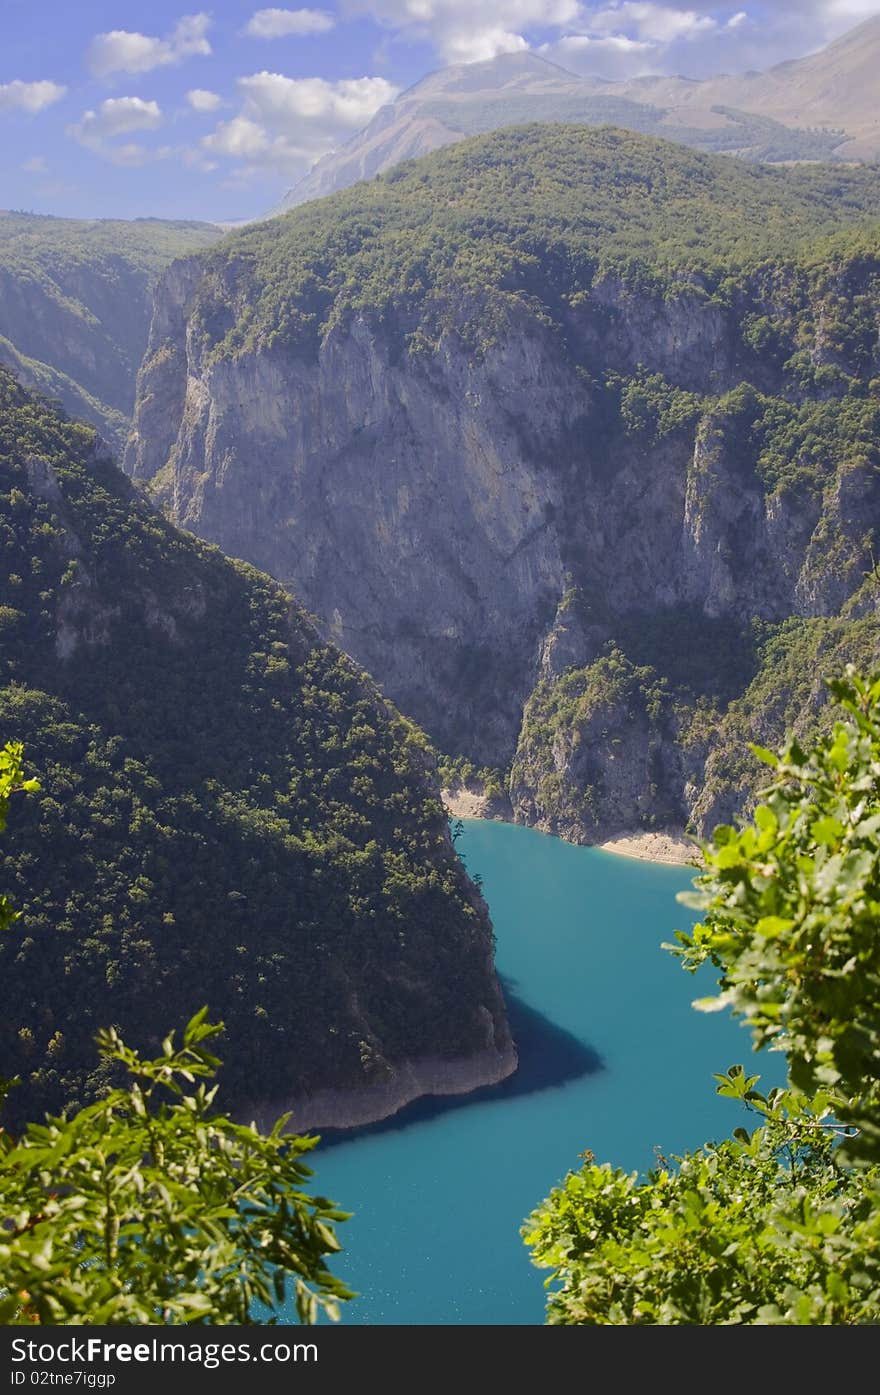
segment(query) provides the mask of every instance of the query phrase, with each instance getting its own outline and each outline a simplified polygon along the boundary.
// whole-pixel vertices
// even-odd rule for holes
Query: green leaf
[[[755,933],[764,939],[773,939],[790,931],[796,923],[793,919],[771,915],[763,917],[756,922]]]

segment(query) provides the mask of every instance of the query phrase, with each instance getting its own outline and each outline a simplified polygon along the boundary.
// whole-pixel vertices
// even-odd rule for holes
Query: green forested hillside
[[[492,971],[489,921],[453,852],[419,737],[350,661],[319,641],[309,621],[277,584],[164,523],[99,451],[91,429],[58,416],[0,370],[0,525],[3,563],[0,611],[0,738],[24,741],[28,768],[41,781],[41,794],[15,806],[3,848],[0,885],[25,915],[0,941],[0,1072],[25,1078],[9,1103],[19,1116],[83,1099],[93,1088],[94,1031],[112,1022],[148,1048],[205,1002],[226,1024],[226,1099],[280,1098],[318,1087],[381,1082],[385,1064],[421,1054],[468,1055],[492,1043],[487,1008],[501,1042],[506,1041],[503,1008]]]
[[[109,220],[88,221],[5,212],[0,213],[0,361],[31,387],[61,400],[66,408],[98,426],[115,446],[123,444],[134,399],[135,378],[145,347],[150,322],[152,290],[160,273],[174,259],[205,248],[222,235],[213,224],[145,219],[129,222]]]
[[[405,332],[408,313],[456,291],[479,296],[483,341],[494,326],[485,320],[485,301],[539,303],[557,320],[601,272],[618,269],[631,275],[635,289],[661,287],[672,273],[697,274],[706,293],[729,297],[743,268],[755,269],[769,258],[815,260],[822,255],[816,239],[857,224],[872,229],[880,216],[880,169],[817,166],[780,169],[744,165],[612,128],[533,125],[471,139],[266,223],[247,228],[204,259],[206,268],[226,277],[213,305],[204,305],[207,326],[226,352],[259,342],[299,346],[353,309],[384,311]]]

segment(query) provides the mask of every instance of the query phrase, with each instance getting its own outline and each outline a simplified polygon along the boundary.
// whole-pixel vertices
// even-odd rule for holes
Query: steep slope
[[[155,488],[177,521],[292,583],[335,641],[361,661],[447,752],[505,770],[518,748],[509,791],[518,817],[589,840],[643,822],[703,824],[742,801],[748,781],[731,761],[726,713],[756,700],[766,668],[811,653],[795,709],[808,715],[821,701],[821,651],[856,640],[871,648],[876,627],[869,573],[878,514],[880,171],[856,168],[773,170],[708,157],[623,132],[538,126],[472,140],[241,235],[214,252],[174,267],[162,286],[126,465]],[[791,708],[791,682],[765,717]]]
[[[880,157],[880,83],[880,16],[876,16],[817,54],[758,73],[700,81],[661,76],[616,82],[581,77],[530,52],[506,54],[482,62],[453,66],[429,75],[379,111],[366,128],[338,150],[322,158],[287,194],[275,212],[285,211],[473,135],[536,121],[606,124],[670,139],[695,149],[777,163],[799,160],[874,160]]]
[[[30,387],[61,400],[66,409],[97,426],[114,445],[122,448],[133,408],[135,378],[147,342],[153,290],[159,275],[174,258],[200,250],[220,238],[220,229],[208,224],[151,220],[93,222],[2,212],[0,216],[0,361]]]
[[[149,1048],[202,1004],[227,1023],[225,1092],[243,1108],[291,1106],[299,1126],[380,1118],[419,1093],[454,1093],[508,1075],[515,1063],[493,965],[487,910],[455,857],[420,735],[391,708],[353,663],[320,642],[301,609],[271,580],[173,529],[152,510],[96,446],[93,430],[60,418],[0,370],[0,523],[3,551],[0,639],[0,739],[22,739],[43,794],[19,803],[2,846],[2,886],[25,915],[0,944],[0,1072],[26,1081],[10,1102],[20,1117],[76,1100],[95,1089],[93,1033],[111,1021]]]

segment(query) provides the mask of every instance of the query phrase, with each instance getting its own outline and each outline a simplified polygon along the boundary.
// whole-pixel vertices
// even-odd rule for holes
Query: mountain
[[[880,157],[877,74],[880,70],[880,19],[878,15],[816,54],[760,73],[698,81],[657,76],[620,83],[580,77],[530,52],[501,55],[488,61],[454,66],[429,75],[379,111],[366,128],[338,150],[322,158],[286,195],[276,213],[328,194],[474,134],[536,121],[606,124],[666,138],[711,153],[734,153],[749,159],[776,162],[837,159],[872,160]]]
[[[153,289],[160,274],[175,257],[203,249],[221,236],[221,230],[209,224],[146,219],[128,222],[106,220],[84,221],[0,211],[0,363],[12,369],[20,381],[59,400],[67,410],[94,424],[121,451],[133,410],[136,374],[147,343]]]
[[[500,771],[516,818],[589,842],[638,826],[708,827],[747,801],[758,772],[737,754],[756,727],[772,746],[787,722],[809,726],[823,707],[822,673],[847,657],[880,653],[873,557],[880,555],[880,356],[880,168],[839,166],[780,169],[725,160],[619,130],[535,125],[471,139],[233,237],[204,255],[174,264],[161,284],[125,468],[154,491],[177,522],[290,583],[332,640],[357,658],[448,754]]]
[[[712,112],[720,106],[741,109],[754,115],[772,118],[792,127],[832,127],[845,129],[847,139],[835,148],[834,158],[846,160],[876,160],[880,155],[880,77],[880,13],[815,54],[781,64],[765,72],[754,72],[741,76],[724,76],[697,83],[675,78],[644,78],[620,85],[620,92],[633,100],[659,104],[669,109],[665,121],[673,139],[675,124],[692,125],[695,112]]]
[[[162,1036],[204,1004],[226,1024],[224,1095],[251,1119],[293,1108],[296,1126],[353,1123],[384,1116],[418,1094],[458,1092],[508,1075],[516,1063],[492,962],[492,937],[486,907],[455,855],[422,734],[395,712],[356,665],[322,642],[299,606],[275,582],[166,524],[112,464],[92,429],[65,419],[0,370],[0,523],[3,551],[0,597],[0,734],[25,743],[27,766],[42,781],[40,795],[17,799],[0,848],[2,887],[24,916],[0,941],[0,1060],[3,1074],[23,1077],[8,1104],[17,1120],[81,1102],[105,1083],[94,1071],[96,1028],[117,1023],[132,1042],[157,1055]]]

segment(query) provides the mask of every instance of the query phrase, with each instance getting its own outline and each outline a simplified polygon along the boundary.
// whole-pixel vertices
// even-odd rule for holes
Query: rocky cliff
[[[813,720],[821,704],[821,670],[837,656],[876,649],[878,590],[869,576],[880,509],[877,468],[880,287],[877,171],[755,171],[623,133],[535,127],[472,141],[231,240],[220,253],[174,266],[161,285],[126,468],[153,487],[176,521],[289,582],[332,639],[363,663],[445,751],[507,772],[515,817],[589,841],[632,826],[700,826],[742,804],[753,778],[732,755],[752,720],[774,738],[781,723]]]
[[[0,885],[24,914],[0,944],[0,1060],[5,1074],[23,1077],[9,1107],[18,1120],[81,1102],[106,1082],[94,1073],[94,1033],[112,1022],[147,1050],[204,1004],[226,1024],[224,1093],[232,1106],[276,1098],[296,1108],[295,1125],[381,1118],[420,1093],[452,1093],[502,1079],[517,1064],[494,967],[488,910],[454,852],[424,740],[351,661],[321,642],[304,612],[270,579],[171,528],[133,489],[86,427],[61,418],[0,370],[0,741],[24,741],[28,767],[42,782],[39,796],[18,801],[0,851]]]

